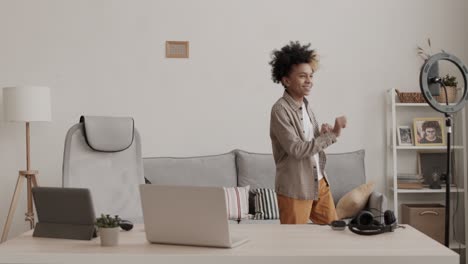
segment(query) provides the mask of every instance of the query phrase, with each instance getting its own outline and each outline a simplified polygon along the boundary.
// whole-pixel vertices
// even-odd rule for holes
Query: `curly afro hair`
[[[281,50],[273,50],[272,55],[271,54],[272,59],[269,63],[272,67],[272,81],[279,84],[284,76],[288,76],[291,70],[293,65],[301,64],[306,63],[310,64],[313,71],[315,71],[318,67],[318,59],[315,50],[309,48],[311,44],[302,45],[297,41],[291,41],[289,44],[281,48]]]

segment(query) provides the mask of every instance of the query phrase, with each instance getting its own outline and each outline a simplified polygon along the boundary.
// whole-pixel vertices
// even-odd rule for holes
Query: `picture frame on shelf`
[[[439,185],[445,185],[446,180],[447,166],[447,152],[434,152],[420,151],[417,158],[418,168],[418,174],[422,175],[424,179],[424,183],[430,186]],[[454,164],[454,159],[452,159],[451,168],[451,175],[455,175]],[[452,184],[455,185],[456,183],[452,176]],[[452,152],[452,156],[455,154]]]
[[[412,131],[410,126],[398,126],[398,132],[397,130],[398,144],[400,146],[412,146],[413,144],[413,136]]]
[[[413,121],[414,136],[415,146],[443,146],[446,144],[444,119],[441,117],[430,117],[428,118],[415,118]]]

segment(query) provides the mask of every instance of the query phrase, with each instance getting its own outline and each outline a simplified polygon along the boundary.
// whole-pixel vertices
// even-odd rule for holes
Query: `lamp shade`
[[[18,87],[9,87],[3,88],[3,94],[4,116],[5,121],[31,122],[34,121],[51,121],[51,103],[50,90],[48,87],[34,86],[20,86]]]

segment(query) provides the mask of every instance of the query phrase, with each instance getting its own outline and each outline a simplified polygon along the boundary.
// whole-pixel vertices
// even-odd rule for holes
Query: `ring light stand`
[[[452,120],[453,114],[463,109],[465,103],[468,99],[467,84],[467,77],[468,71],[465,65],[456,57],[443,51],[442,53],[438,53],[430,57],[423,66],[420,73],[420,83],[421,91],[427,103],[435,110],[445,115],[447,134],[447,167],[446,182],[445,205],[445,246],[449,248],[450,206],[450,189],[451,167],[451,146],[452,124]],[[441,77],[437,76],[430,76],[430,70],[432,66],[436,64],[440,60],[445,60],[452,63],[459,69],[462,74],[463,80],[464,81],[463,94],[460,98],[459,101],[454,104],[449,104],[448,102],[447,91]],[[434,96],[439,95],[439,84],[442,86],[444,91],[446,100],[445,105],[438,102]]]

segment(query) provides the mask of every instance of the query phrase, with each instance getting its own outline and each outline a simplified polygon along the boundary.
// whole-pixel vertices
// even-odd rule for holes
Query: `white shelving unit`
[[[397,131],[398,126],[409,126],[413,129],[413,119],[417,117],[444,117],[444,115],[434,110],[427,103],[399,103],[394,89],[387,91],[387,147],[387,187],[389,200],[393,207],[396,216],[400,221],[401,217],[399,212],[402,203],[436,203],[445,204],[445,186],[441,189],[431,189],[427,188],[419,189],[397,189],[397,177],[398,173],[417,173],[417,152],[446,152],[446,146],[398,146]],[[451,188],[451,212],[450,235],[451,239],[450,248],[455,250],[462,249],[461,254],[465,256],[460,263],[468,263],[465,252],[468,235],[468,231],[465,227],[468,216],[468,211],[466,207],[467,174],[466,141],[466,122],[465,111],[463,110],[453,115],[453,130],[452,147],[454,163],[454,170],[452,173],[452,183],[456,183],[457,186]],[[456,240],[454,238],[454,230],[455,228]]]
[[[439,189],[434,189],[425,188],[421,189],[397,189],[396,192],[399,193],[445,193],[445,188]],[[457,192],[464,193],[464,189],[455,188],[451,188],[450,192]],[[391,191],[395,191],[393,187],[390,187]]]

